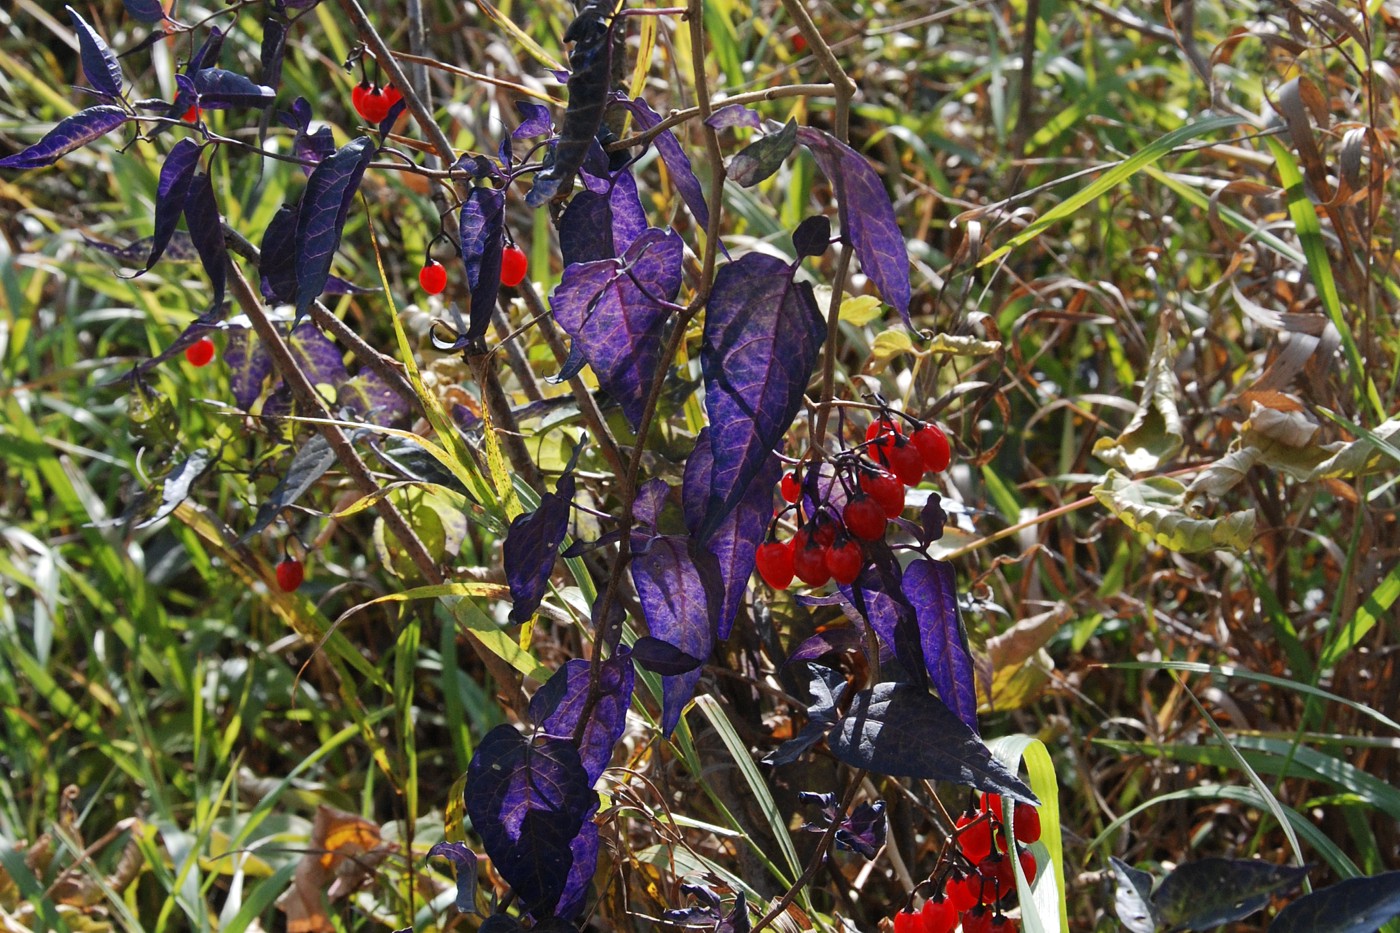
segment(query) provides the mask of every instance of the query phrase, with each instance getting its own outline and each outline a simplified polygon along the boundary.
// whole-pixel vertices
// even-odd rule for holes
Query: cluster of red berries
[[[951,463],[951,448],[946,434],[935,424],[918,422],[915,430],[908,437],[890,415],[884,414],[867,428],[865,443],[841,454],[833,461],[834,477],[826,487],[827,492],[843,491],[843,502],[838,509],[829,494],[807,514],[807,508],[797,507],[803,495],[803,479],[795,472],[784,474],[779,487],[781,497],[790,504],[779,516],[796,507],[800,523],[797,533],[787,541],[776,540],[772,524],[765,542],[756,549],[756,567],[763,580],[774,589],[786,589],[795,577],[815,588],[833,579],[842,584],[851,584],[859,575],[866,562],[862,543],[883,539],[889,519],[897,518],[904,511],[906,487],[918,484],[926,472],[943,472]],[[809,483],[809,500],[820,491],[821,482]]]
[[[402,94],[392,84],[381,88],[367,79],[363,79],[352,91],[352,104],[357,114],[370,123],[377,125],[385,119],[394,105],[402,99]]]
[[[523,251],[513,245],[505,247],[502,253],[500,276],[501,284],[508,287],[518,286],[524,278],[528,267],[528,259]],[[419,276],[420,285],[428,294],[437,295],[445,290],[447,282],[447,273],[445,265],[430,257],[420,271]]]
[[[954,831],[956,853],[952,853],[953,865],[940,891],[925,902],[920,912],[900,912],[894,916],[894,933],[952,933],[961,922],[963,933],[1017,933],[1020,923],[1002,913],[1014,896],[1016,888],[1014,868],[1011,861],[1013,851],[1028,882],[1035,880],[1038,866],[1032,852],[1022,847],[1040,840],[1041,828],[1038,810],[1028,805],[1017,805],[1015,812],[1014,846],[1008,838],[1004,822],[1002,799],[998,794],[983,794],[978,809],[969,809],[957,819]]]

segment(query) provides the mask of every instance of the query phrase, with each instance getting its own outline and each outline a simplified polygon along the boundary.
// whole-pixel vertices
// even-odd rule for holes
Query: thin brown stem
[[[802,84],[777,87],[727,97],[712,102],[713,107],[740,105],[793,97],[823,97],[836,95],[836,87],[831,84]],[[617,151],[648,143],[654,138],[669,129],[693,119],[701,113],[699,106],[676,111],[651,128],[616,141],[607,146],[607,151]]]

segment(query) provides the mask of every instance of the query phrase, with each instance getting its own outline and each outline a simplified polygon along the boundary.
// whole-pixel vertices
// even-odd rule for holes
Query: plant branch
[[[711,102],[712,108],[760,102],[793,97],[817,97],[836,96],[836,86],[831,84],[803,84],[777,87],[736,95]],[[664,131],[693,119],[701,113],[699,106],[676,111],[651,128],[616,141],[605,147],[610,152],[622,150],[647,143]]]

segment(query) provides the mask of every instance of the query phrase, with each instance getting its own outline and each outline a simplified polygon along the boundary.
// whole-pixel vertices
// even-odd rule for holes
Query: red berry
[[[509,246],[503,249],[500,276],[502,285],[513,287],[520,284],[525,277],[528,266],[528,261],[524,252],[515,246]]]
[[[364,99],[373,86],[369,83],[367,79],[362,79],[360,83],[353,88],[351,97],[352,105],[357,114],[364,117]]]
[[[925,471],[925,462],[918,449],[909,443],[886,438],[879,450],[881,462],[887,462],[890,469],[905,486],[916,486],[921,480]]]
[[[1022,873],[1025,877],[1028,884],[1033,882],[1037,874],[1038,866],[1034,856],[1029,850],[1021,850],[1018,854],[1018,859]]]
[[[1016,805],[1014,814],[1015,830],[1015,837],[1018,842],[1027,844],[1037,842],[1041,837],[1041,824],[1038,810],[1034,807],[1027,805]]]
[[[901,912],[894,915],[893,922],[894,933],[922,933],[922,922],[920,914]]]
[[[430,258],[420,271],[419,276],[420,285],[429,295],[437,295],[445,290],[447,282],[447,271],[443,264]]]
[[[202,367],[208,365],[214,358],[216,349],[212,340],[207,337],[201,337],[197,341],[185,348],[184,353],[187,362],[195,367]]]
[[[402,100],[402,94],[398,91],[396,87],[391,84],[386,86],[383,91],[384,96],[390,109]]]
[[[807,527],[799,530],[792,540],[794,567],[795,575],[809,586],[818,587],[827,583],[831,575],[826,564],[827,548],[814,540]]]
[[[791,42],[791,47],[794,52],[800,54],[805,52],[807,48],[807,41],[804,35],[799,32],[793,35]]]
[[[384,90],[372,85],[361,100],[361,105],[358,109],[361,116],[370,123],[378,124],[386,118],[392,105]]]
[[[998,823],[1004,822],[1004,815],[1002,797],[998,794],[991,794],[985,793],[981,795],[980,808],[983,812],[990,813]]]
[[[952,933],[958,923],[958,912],[951,901],[941,894],[926,901],[921,912],[921,918],[923,922],[922,933]]]
[[[861,488],[879,504],[888,518],[898,517],[903,511],[905,499],[905,485],[895,476],[882,470],[877,472],[862,473],[859,482]]]
[[[865,441],[870,442],[887,435],[899,435],[901,431],[897,424],[892,419],[882,415],[868,426],[865,435]]]
[[[859,492],[848,500],[842,512],[842,519],[848,531],[856,537],[869,541],[879,540],[884,536],[887,520],[883,507],[869,495]]]
[[[987,880],[988,884],[984,894],[990,894],[986,901],[997,901],[1015,889],[1014,869],[1009,859],[996,851],[978,862],[977,873]]]
[[[786,589],[791,583],[794,575],[794,558],[791,542],[782,542],[774,540],[763,543],[756,550],[755,561],[758,572],[764,581],[771,587],[778,590]]]
[[[1012,918],[999,914],[994,919],[990,929],[992,933],[1018,933],[1019,929],[1018,921]]]
[[[961,815],[954,825],[958,831],[957,844],[962,853],[974,864],[979,863],[992,852],[992,825],[987,818],[972,811],[968,811]]]
[[[800,496],[801,491],[799,482],[794,472],[788,472],[782,477],[780,483],[780,493],[784,501],[791,503],[796,503]]]
[[[924,462],[927,472],[939,473],[947,469],[951,461],[951,448],[947,435],[936,425],[928,423],[913,433],[910,439],[912,443],[918,450]]]
[[[276,576],[278,585],[281,590],[288,593],[296,591],[303,583],[305,575],[304,566],[301,561],[288,557],[276,565]]]
[[[980,901],[980,893],[982,886],[982,878],[975,872],[967,875],[955,868],[946,885],[945,892],[947,898],[958,912],[966,911]]]
[[[962,925],[963,933],[992,933],[994,917],[991,910],[984,905],[978,905],[965,912],[962,917]]]
[[[811,523],[811,535],[818,545],[829,548],[836,542],[837,527],[835,521],[827,520],[823,514]]]
[[[846,538],[839,543],[833,544],[828,548],[825,560],[827,569],[838,583],[848,585],[854,582],[859,575],[864,563],[864,557],[860,547],[855,541]]]
[[[196,105],[191,105],[181,117],[182,121],[193,125],[199,121],[201,114],[201,109]]]

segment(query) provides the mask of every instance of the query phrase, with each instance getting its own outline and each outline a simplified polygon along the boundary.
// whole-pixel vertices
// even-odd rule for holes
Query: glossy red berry
[[[525,277],[528,266],[528,261],[524,252],[515,246],[509,246],[504,249],[502,256],[500,277],[502,286],[513,287],[520,284]]]
[[[927,471],[937,473],[947,469],[951,461],[951,447],[947,436],[937,425],[927,424],[914,432],[910,439],[912,444],[918,449]]]
[[[896,442],[887,438],[881,449],[881,463],[887,462],[889,468],[905,486],[916,486],[921,480],[925,471],[925,462],[917,448],[906,442]]]
[[[1017,841],[1026,844],[1034,843],[1041,838],[1041,824],[1038,810],[1034,807],[1027,805],[1016,805],[1014,814],[1015,830],[1015,837]]]
[[[378,124],[386,118],[392,105],[385,90],[372,85],[362,98],[358,111],[365,120],[371,123]]]
[[[980,808],[983,812],[990,813],[995,820],[999,823],[1004,821],[1003,803],[1000,794],[989,794],[985,793],[981,795]]]
[[[184,353],[187,362],[194,367],[202,367],[208,365],[214,358],[216,351],[213,341],[207,337],[201,337],[197,341],[185,348]]]
[[[974,864],[979,863],[992,852],[992,828],[990,820],[983,815],[968,811],[961,815],[954,825],[958,831],[957,844],[961,852]]]
[[[814,540],[808,529],[804,528],[799,530],[792,540],[794,568],[795,575],[809,586],[818,587],[827,583],[831,576],[826,564],[827,547]]]
[[[774,540],[763,543],[756,550],[755,561],[758,572],[764,581],[771,587],[778,590],[786,589],[791,583],[794,575],[794,557],[791,542],[782,542]]]
[[[1021,850],[1018,854],[1018,859],[1022,873],[1025,876],[1027,883],[1032,883],[1037,875],[1038,867],[1035,857],[1029,850]]]
[[[993,929],[994,916],[991,910],[984,905],[978,905],[966,911],[962,916],[962,925],[963,933],[990,933]]]
[[[366,79],[362,79],[360,83],[353,88],[351,98],[352,105],[357,114],[364,117],[364,99],[373,87]]]
[[[276,569],[276,576],[279,589],[288,593],[296,591],[303,583],[305,576],[304,566],[301,561],[288,557],[277,564]]]
[[[871,442],[888,435],[897,435],[901,433],[899,426],[890,418],[882,416],[867,427],[864,440]]]
[[[999,914],[993,919],[990,929],[991,933],[1018,933],[1019,929],[1018,920]]]
[[[987,886],[983,893],[988,902],[996,901],[1015,889],[1014,869],[1009,859],[999,852],[994,852],[978,862],[977,873],[987,880]]]
[[[396,87],[391,84],[385,87],[383,93],[390,109],[402,100],[402,94],[398,91]]]
[[[842,513],[842,518],[848,532],[858,538],[869,541],[879,540],[884,537],[887,521],[885,511],[878,501],[863,492],[858,492],[847,501]]]
[[[835,521],[828,520],[825,516],[821,516],[810,524],[812,538],[821,546],[829,548],[836,542],[837,528]]]
[[[941,894],[926,901],[921,912],[922,925],[922,933],[952,933],[958,923],[958,913],[952,901]]]
[[[201,109],[196,105],[191,105],[181,117],[182,121],[189,124],[194,124],[198,122],[201,116]]]
[[[799,480],[794,472],[790,472],[783,475],[780,482],[780,493],[783,500],[789,503],[797,503],[801,492]]]
[[[804,35],[799,32],[794,34],[791,40],[791,47],[793,51],[798,54],[804,53],[808,46],[807,41]]]
[[[879,504],[888,518],[898,517],[903,511],[905,500],[905,485],[893,474],[883,471],[862,473],[859,482],[861,488]]]
[[[420,271],[419,276],[420,285],[429,295],[437,295],[445,290],[447,282],[447,273],[445,265],[430,258]]]
[[[945,885],[945,895],[956,911],[961,912],[970,908],[979,902],[982,880],[976,872],[966,874],[956,867]]]
[[[864,563],[864,556],[858,543],[848,538],[844,538],[838,543],[834,543],[826,551],[826,565],[831,575],[838,583],[848,585],[854,582],[859,575]]]
[[[923,926],[920,914],[901,912],[894,915],[893,922],[894,933],[922,933]]]

